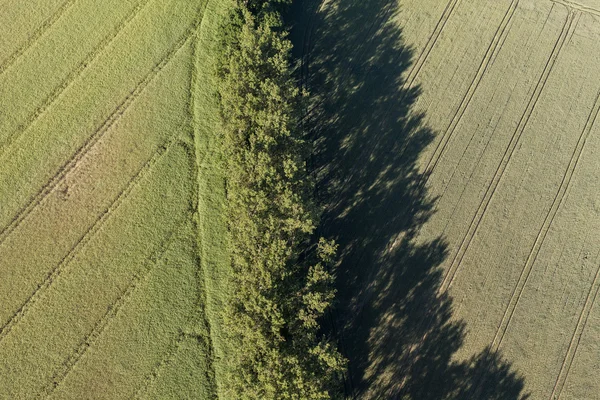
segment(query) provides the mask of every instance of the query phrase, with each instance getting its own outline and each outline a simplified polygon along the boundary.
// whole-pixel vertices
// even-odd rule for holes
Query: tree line
[[[314,184],[307,172],[306,162],[311,150],[299,128],[302,106],[306,96],[298,89],[291,62],[291,46],[281,15],[281,9],[289,0],[237,0],[220,33],[217,75],[223,149],[225,157],[228,226],[231,243],[233,278],[232,296],[223,311],[226,336],[231,352],[225,363],[225,382],[221,382],[226,391],[226,397],[233,399],[333,399],[341,397],[340,379],[347,362],[339,353],[334,342],[319,327],[323,317],[335,297],[332,272],[336,249],[335,242],[314,236],[320,212],[313,198]]]

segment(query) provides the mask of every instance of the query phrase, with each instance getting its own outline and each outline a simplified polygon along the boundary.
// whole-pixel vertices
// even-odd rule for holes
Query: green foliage
[[[319,321],[334,299],[333,278],[329,270],[334,260],[336,245],[323,239],[312,245],[311,238],[320,214],[311,199],[314,187],[306,172],[307,145],[296,130],[302,96],[293,79],[290,64],[291,43],[286,38],[279,15],[268,2],[258,2],[238,3],[222,33],[222,50],[218,70],[220,107],[223,129],[223,145],[226,162],[227,214],[231,239],[234,285],[232,298],[224,310],[228,338],[234,351],[228,363],[224,385],[229,399],[328,399],[338,397],[339,376],[345,368],[345,362],[331,342],[320,332]],[[253,13],[259,5],[261,12]]]

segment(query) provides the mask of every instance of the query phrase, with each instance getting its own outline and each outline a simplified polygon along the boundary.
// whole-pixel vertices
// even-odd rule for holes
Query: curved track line
[[[75,350],[62,364],[62,369],[56,372],[53,376],[49,384],[43,391],[44,396],[49,396],[56,390],[75,367],[90,347],[92,347],[101,336],[109,324],[122,308],[129,300],[138,287],[146,281],[163,257],[172,242],[172,237],[178,229],[190,215],[186,213],[182,219],[174,224],[174,227],[158,245],[152,253],[147,258],[140,269],[134,273],[133,277],[129,285],[109,307],[108,311],[96,322],[92,330],[80,341]]]
[[[428,182],[432,172],[437,166],[440,160],[445,153],[448,145],[465,113],[492,61],[500,51],[509,31],[508,27],[510,27],[520,0],[513,0],[505,14],[481,62],[477,72],[459,106],[435,149],[433,154],[425,169],[425,185]]]
[[[50,287],[55,280],[59,277],[63,270],[90,241],[101,229],[110,217],[123,203],[151,169],[156,162],[178,141],[179,137],[176,135],[169,140],[167,144],[163,144],[135,175],[129,180],[125,188],[116,196],[112,202],[74,244],[69,251],[53,269],[49,271],[43,281],[37,287],[34,291],[4,325],[0,329],[0,342],[2,342],[11,331],[14,326],[19,323],[29,310],[36,302],[44,291]]]
[[[567,39],[571,36],[575,13],[569,12],[560,35],[548,60],[532,95],[507,148],[499,165],[474,216],[466,233],[439,288],[439,293],[445,292],[452,284],[461,265],[467,251],[474,237],[478,231],[481,222],[508,166],[519,142],[529,122],[531,116],[541,96],[542,92],[555,65],[557,59]]]
[[[14,142],[23,133],[37,120],[46,113],[49,108],[82,74],[108,47],[123,31],[138,14],[144,8],[149,4],[150,0],[144,0],[143,2],[139,2],[122,20],[109,35],[105,36],[102,40],[83,61],[81,61],[78,65],[53,91],[34,111],[24,122],[20,124],[15,131],[10,134],[0,145],[0,159],[3,157],[5,152]]]
[[[0,76],[17,61],[27,50],[51,28],[76,2],[78,0],[68,0],[60,6],[55,13],[42,23],[24,43],[21,47],[20,47],[8,58],[0,66]]]
[[[120,118],[126,111],[143,92],[146,88],[171,60],[190,38],[194,32],[197,24],[193,24],[164,57],[152,69],[144,78],[125,98],[102,124],[77,150],[69,160],[67,160],[51,178],[36,194],[29,199],[27,204],[19,210],[8,225],[0,231],[0,247],[6,240],[6,239],[58,184],[78,163],[85,155],[106,133]]]
[[[574,359],[577,353],[578,348],[590,314],[599,292],[600,286],[600,266],[599,266],[585,301],[584,306],[580,314],[568,348],[566,353],[550,397],[551,400],[561,399],[560,398],[565,385]]]
[[[551,207],[539,231],[529,255],[523,268],[518,281],[514,289],[507,307],[492,343],[492,349],[494,350],[500,347],[528,281],[532,270],[548,232],[559,210],[563,204],[568,190],[591,131],[597,119],[600,109],[600,92],[599,92],[574,151],[560,186],[556,194]]]
[[[591,15],[600,16],[600,10],[572,1],[568,0],[550,0],[554,3],[563,5],[569,8],[575,9]]]

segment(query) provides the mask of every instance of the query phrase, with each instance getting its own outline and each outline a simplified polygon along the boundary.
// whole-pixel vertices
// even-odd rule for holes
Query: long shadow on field
[[[337,277],[339,303],[331,318],[343,351],[350,361],[347,391],[352,397],[425,400],[442,399],[525,399],[523,380],[506,361],[486,350],[466,361],[453,361],[453,356],[461,346],[465,333],[465,323],[452,318],[452,298],[437,293],[442,277],[440,265],[448,253],[443,236],[425,243],[416,240],[416,233],[432,214],[435,200],[429,197],[423,184],[424,175],[417,168],[418,157],[426,157],[424,150],[434,144],[437,135],[424,124],[424,116],[412,110],[420,91],[418,87],[403,89],[404,79],[411,69],[415,53],[403,43],[401,29],[393,22],[402,12],[394,0],[332,0],[321,6],[318,0],[296,1],[290,18],[293,24],[292,35],[298,59],[302,60],[301,79],[311,94],[311,102],[304,121],[315,144],[315,155],[311,163],[318,180],[318,194],[326,206],[321,235],[335,238],[340,246],[340,264]]]

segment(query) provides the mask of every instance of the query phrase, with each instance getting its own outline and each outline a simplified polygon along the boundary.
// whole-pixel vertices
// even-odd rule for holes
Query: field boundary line
[[[491,62],[500,51],[504,42],[510,31],[509,27],[517,10],[520,0],[513,0],[506,12],[481,62],[476,74],[471,83],[467,91],[443,135],[436,147],[425,169],[425,184],[427,184],[431,175],[432,171],[436,168],[447,149],[448,145],[471,102],[490,66]]]
[[[38,40],[58,21],[63,17],[66,13],[78,0],[67,0],[48,18],[39,26],[27,40],[0,65],[0,76],[9,68]]]
[[[563,5],[567,7],[568,8],[580,11],[586,13],[598,16],[600,16],[600,10],[572,1],[568,0],[549,0],[554,3]]]
[[[175,223],[173,229],[169,232],[146,259],[138,270],[134,272],[131,282],[128,286],[110,306],[106,313],[96,322],[92,330],[82,339],[73,352],[62,364],[62,370],[56,372],[53,376],[48,386],[43,390],[43,394],[47,396],[51,395],[62,383],[79,362],[86,353],[89,348],[93,346],[103,333],[113,319],[128,302],[135,291],[148,280],[150,275],[164,258],[165,254],[173,242],[173,237],[180,227],[185,223],[186,219],[190,214],[186,212],[180,220]]]
[[[90,65],[94,63],[97,59],[124,30],[135,17],[149,4],[151,0],[144,0],[138,2],[134,8],[129,12],[109,34],[104,37],[92,51],[88,54],[84,60],[79,63],[75,69],[71,71],[63,81],[50,94],[34,111],[27,119],[17,126],[16,130],[0,143],[0,158],[2,158],[7,150],[11,147],[15,140],[19,137],[34,123],[47,112],[50,107],[83,73]]]
[[[31,307],[36,303],[43,292],[49,288],[52,284],[61,274],[64,269],[92,239],[102,228],[106,222],[112,215],[121,206],[131,193],[150,171],[155,163],[179,140],[179,136],[175,135],[167,143],[160,146],[154,154],[144,165],[127,183],[125,188],[117,195],[109,206],[105,208],[99,216],[94,222],[75,243],[57,265],[49,271],[44,279],[4,325],[0,329],[0,342],[2,342],[11,331],[13,327],[21,321]]]
[[[190,27],[167,53],[151,70],[124,99],[100,126],[85,141],[75,152],[58,170],[42,188],[33,196],[29,200],[26,205],[19,210],[6,227],[0,230],[0,247],[6,240],[6,239],[62,180],[67,174],[77,166],[79,162],[88,152],[106,133],[120,118],[158,75],[192,36],[195,24]]]
[[[447,4],[433,31],[427,40],[426,44],[406,79],[402,89],[404,92],[413,86],[415,80],[416,80],[429,56],[451,16],[452,16],[457,6],[462,0],[450,0]]]
[[[557,213],[564,203],[565,198],[589,137],[600,111],[600,92],[599,92],[577,143],[558,191],[555,196],[551,207],[539,231],[522,271],[516,286],[513,290],[509,304],[506,309],[493,341],[492,348],[499,348],[509,327],[516,309],[520,301],[539,253]]]
[[[573,362],[577,353],[581,339],[587,323],[590,314],[598,295],[600,287],[600,265],[597,270],[593,281],[588,292],[584,305],[580,314],[566,353],[550,397],[551,400],[556,400],[560,399],[570,371]]]
[[[473,239],[478,231],[482,220],[500,183],[533,113],[564,45],[573,32],[572,29],[574,18],[574,12],[569,12],[562,30],[531,97],[525,110],[521,117],[518,125],[514,132],[510,141],[481,202],[457,251],[448,270],[445,275],[439,287],[438,293],[445,292],[453,283],[464,258],[471,244]]]

